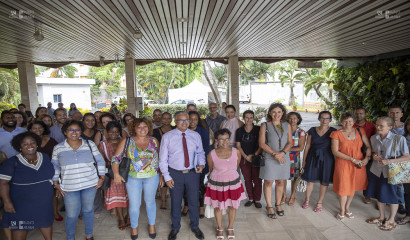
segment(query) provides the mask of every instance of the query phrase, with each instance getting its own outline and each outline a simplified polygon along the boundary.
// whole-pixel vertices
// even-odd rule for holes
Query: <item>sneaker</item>
[[[403,204],[399,204],[398,213],[401,214],[405,214],[406,212],[406,210]]]
[[[247,202],[246,202],[244,206],[247,207],[251,206],[254,202],[253,201],[249,201]]]
[[[262,204],[259,202],[255,202],[254,204],[256,208],[262,208]]]

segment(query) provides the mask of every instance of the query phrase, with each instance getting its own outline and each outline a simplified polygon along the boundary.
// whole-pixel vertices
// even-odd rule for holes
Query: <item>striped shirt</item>
[[[61,173],[60,185],[61,189],[65,191],[77,191],[96,186],[98,182],[97,172],[94,163],[93,154],[97,163],[99,174],[101,176],[105,175],[105,162],[98,149],[93,141],[89,141],[92,150],[91,154],[90,148],[85,140],[82,141],[82,144],[75,152],[67,142],[65,139],[64,141],[55,146],[52,157],[52,164],[54,165],[55,173],[52,181],[58,181]]]

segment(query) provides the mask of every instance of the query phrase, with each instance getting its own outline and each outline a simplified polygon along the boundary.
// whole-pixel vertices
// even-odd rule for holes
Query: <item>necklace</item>
[[[275,124],[274,126],[272,121],[273,128],[275,132],[279,139],[279,150],[282,150],[282,139],[284,131],[282,127],[282,123],[279,124],[281,125],[276,125],[276,127],[275,126]],[[281,134],[280,136],[277,130],[276,129],[276,128],[277,127],[280,130]]]
[[[356,131],[354,130],[349,132],[345,131],[347,133],[347,137],[350,138],[351,134],[352,134]]]
[[[37,163],[38,159],[37,155],[36,154],[36,159],[34,160],[30,160],[25,157],[22,155],[22,156],[28,163],[33,164]]]

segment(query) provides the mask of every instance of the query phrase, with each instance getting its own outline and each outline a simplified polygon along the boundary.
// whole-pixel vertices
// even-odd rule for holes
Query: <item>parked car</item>
[[[181,100],[177,100],[169,104],[195,104],[194,100],[180,99]]]
[[[120,96],[117,96],[112,99],[113,104],[114,103],[119,104],[119,103],[122,98],[126,98],[124,99],[128,98],[124,95]]]
[[[242,103],[250,103],[250,98],[249,94],[240,94],[239,98],[239,102]]]
[[[203,99],[198,99],[194,101],[196,102],[194,103],[199,104],[206,104],[206,101]]]

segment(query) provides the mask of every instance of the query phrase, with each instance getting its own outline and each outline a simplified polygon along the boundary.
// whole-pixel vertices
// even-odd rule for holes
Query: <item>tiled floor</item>
[[[299,240],[308,239],[347,239],[351,240],[356,239],[386,240],[388,239],[401,240],[410,239],[410,224],[399,226],[391,232],[386,232],[379,230],[376,226],[365,223],[365,219],[371,217],[378,217],[378,212],[372,203],[367,205],[362,202],[362,194],[358,192],[352,204],[351,210],[355,215],[355,219],[346,219],[341,222],[334,217],[338,210],[338,203],[337,198],[330,187],[325,199],[324,208],[321,213],[314,213],[313,209],[316,203],[318,192],[318,186],[316,186],[311,200],[311,207],[305,210],[300,207],[304,199],[304,193],[297,193],[297,203],[292,207],[284,205],[285,215],[275,220],[267,218],[265,209],[257,209],[253,206],[247,208],[243,206],[244,201],[238,211],[235,223],[236,240],[265,240],[273,239],[277,240],[288,239],[295,239]],[[96,240],[106,240],[110,239],[121,240],[126,240],[130,239],[130,230],[120,231],[117,227],[117,223],[116,219],[111,217],[109,213],[106,211],[95,221],[94,236]],[[169,215],[169,210],[159,210],[157,213],[157,240],[166,239],[170,230],[171,221]],[[215,239],[215,230],[216,226],[215,219],[201,219],[200,226],[205,235],[205,239]],[[196,239],[189,229],[189,217],[182,217],[182,227],[178,235],[178,239]],[[144,206],[139,221],[140,226],[138,239],[149,239],[147,228],[147,219]],[[65,239],[64,222],[55,222],[53,238],[59,240]],[[83,221],[79,220],[77,228],[77,239],[85,239]],[[43,239],[39,231],[34,231],[29,234],[28,240],[39,240]],[[226,229],[227,223],[227,216],[224,216],[224,226]],[[4,239],[4,236],[0,234],[0,239]],[[158,210],[160,201],[158,201]]]

